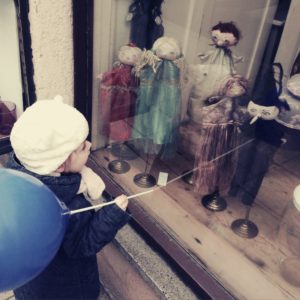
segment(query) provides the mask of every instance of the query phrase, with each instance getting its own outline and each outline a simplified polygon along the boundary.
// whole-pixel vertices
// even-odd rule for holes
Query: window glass
[[[248,1],[235,0],[215,1],[175,0],[155,1],[157,6],[152,7],[151,1],[96,1],[94,11],[93,119],[93,157],[109,176],[140,204],[150,217],[156,220],[214,279],[236,298],[263,299],[291,299],[300,297],[300,284],[295,278],[299,277],[300,252],[297,222],[286,227],[291,203],[297,202],[292,211],[298,213],[297,200],[300,196],[294,189],[300,184],[300,76],[297,72],[300,44],[299,33],[290,38],[298,21],[295,15],[300,8],[292,1]],[[283,262],[290,257],[294,259],[292,264]]]

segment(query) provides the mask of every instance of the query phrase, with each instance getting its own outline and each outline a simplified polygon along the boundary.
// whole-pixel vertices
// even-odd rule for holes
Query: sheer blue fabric
[[[142,147],[145,153],[154,154],[159,154],[162,158],[166,158],[172,156],[176,150],[177,130],[180,119],[180,105],[181,101],[180,80],[180,71],[173,61],[167,60],[162,60],[157,63],[156,73],[151,66],[147,66],[141,71],[140,80],[140,85],[137,102],[136,111],[132,136],[136,141],[136,147]]]

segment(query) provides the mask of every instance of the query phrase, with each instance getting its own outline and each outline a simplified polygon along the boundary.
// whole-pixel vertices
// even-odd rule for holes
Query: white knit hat
[[[41,175],[49,174],[54,171],[63,163],[64,163],[71,153],[79,147],[82,142],[86,140],[89,130],[87,120],[78,110],[71,106],[63,103],[63,98],[57,95],[54,99],[48,100],[39,100],[25,110],[25,111],[15,123],[12,129],[10,137],[12,147],[17,157],[26,169]]]

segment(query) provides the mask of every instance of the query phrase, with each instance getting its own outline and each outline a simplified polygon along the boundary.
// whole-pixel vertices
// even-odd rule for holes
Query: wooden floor
[[[259,235],[253,239],[245,239],[234,234],[229,225],[235,220],[245,216],[245,207],[238,199],[226,197],[228,208],[222,212],[212,212],[204,208],[201,203],[201,195],[194,193],[192,186],[179,179],[163,187],[155,187],[153,192],[135,199],[143,206],[152,217],[162,224],[168,232],[184,246],[186,250],[214,275],[219,282],[239,299],[300,299],[300,289],[291,285],[281,277],[278,266],[279,256],[276,243],[279,225],[287,203],[292,200],[292,194],[295,187],[300,184],[300,150],[290,150],[286,147],[282,147],[276,154],[257,197],[249,218],[259,226]],[[109,149],[95,151],[92,155],[99,165],[106,168],[114,180],[120,184],[129,195],[149,190],[145,188],[138,187],[133,181],[133,177],[145,170],[145,159],[140,156],[130,161],[130,170],[123,174],[115,174],[108,170],[108,163],[116,158]],[[193,168],[192,163],[179,154],[173,160],[165,162],[155,159],[149,162],[151,166],[150,171],[157,179],[159,172],[167,172],[169,176],[168,180],[178,177],[182,172]]]

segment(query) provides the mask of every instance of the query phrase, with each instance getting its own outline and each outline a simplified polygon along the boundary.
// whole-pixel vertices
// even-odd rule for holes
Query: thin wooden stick
[[[62,214],[64,215],[71,215],[75,214],[94,209],[99,208],[116,203],[116,198],[115,200],[107,202],[92,206],[75,210],[69,211]],[[227,152],[211,160],[210,162],[212,162],[221,158],[242,147],[255,140],[256,139],[251,139],[246,142]],[[150,190],[136,194],[127,197],[127,199],[129,199],[139,197],[149,193],[151,193],[159,189],[161,189],[165,187],[165,186],[162,187],[158,186]],[[193,172],[199,168],[197,167],[193,169],[188,171],[181,175],[167,182],[167,185],[187,175],[188,174]]]
[[[78,213],[79,213],[90,210],[98,208],[102,208],[102,207],[116,203],[116,199],[108,202],[107,202],[92,206],[80,209],[69,211],[64,213],[63,215],[68,215],[66,214],[72,215]],[[145,195],[146,194],[150,193],[154,191],[152,188],[151,190],[150,190],[133,195],[127,197],[127,199],[129,199]]]

